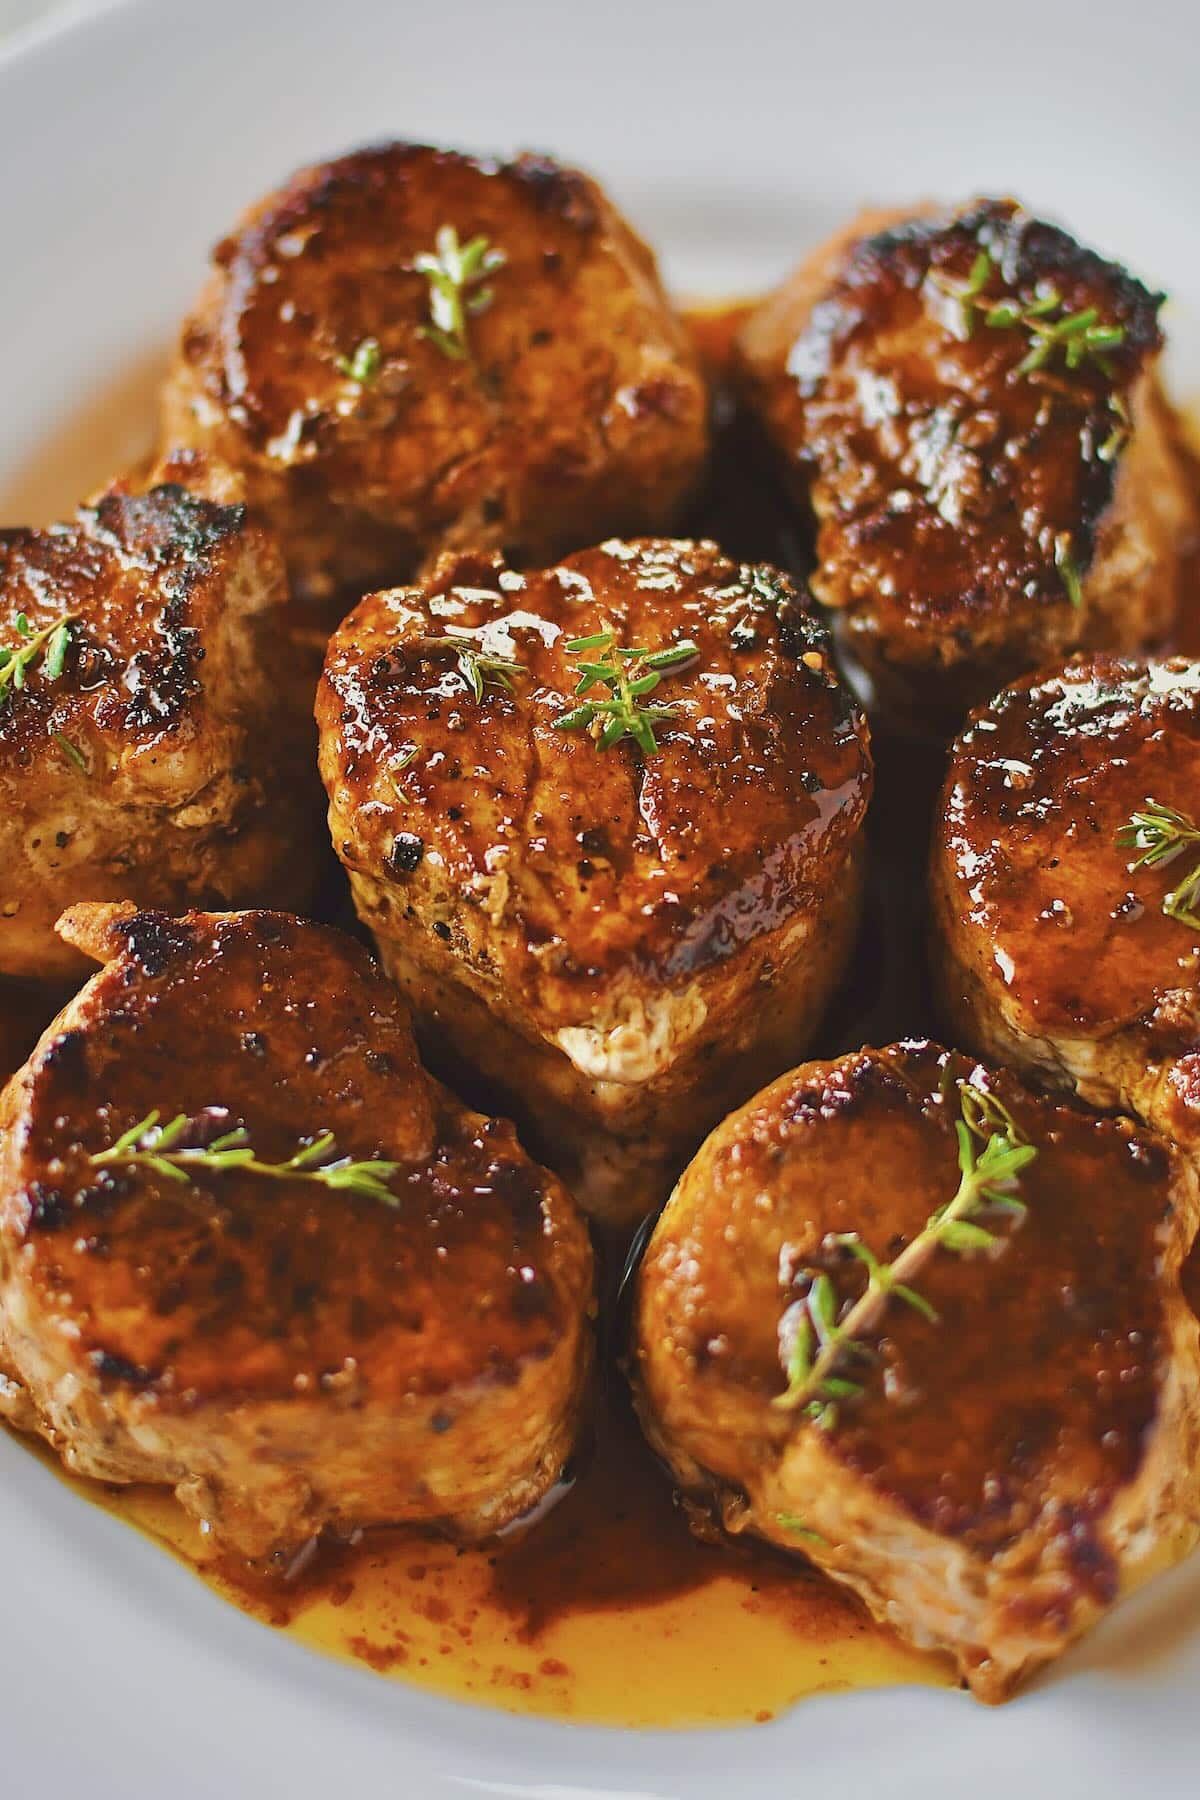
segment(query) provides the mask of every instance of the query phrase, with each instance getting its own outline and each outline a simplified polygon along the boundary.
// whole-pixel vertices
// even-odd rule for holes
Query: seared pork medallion
[[[542,560],[611,531],[668,527],[701,473],[707,446],[707,396],[696,358],[663,293],[653,256],[592,180],[547,159],[527,155],[506,163],[395,142],[305,170],[251,210],[215,253],[213,276],[185,330],[165,401],[165,440],[209,450],[244,473],[248,499],[280,529],[299,596],[336,599],[337,590],[409,578],[425,555],[448,546],[503,547],[518,559]]]
[[[626,1222],[661,1201],[686,1156],[720,1115],[803,1050],[850,952],[859,915],[863,820],[872,781],[866,726],[832,667],[827,640],[786,580],[767,566],[733,565],[709,542],[611,541],[534,575],[514,573],[499,556],[447,556],[423,585],[368,596],[333,638],[317,703],[333,843],[349,873],[360,918],[374,931],[385,965],[406,991],[437,1065],[484,1076],[540,1155],[562,1171],[587,1209]]]
[[[419,1066],[404,1005],[361,948],[335,931],[273,913],[161,915],[93,905],[72,909],[61,925],[68,940],[103,963],[0,1097],[0,1407],[14,1423],[46,1436],[74,1471],[108,1481],[166,1484],[226,1549],[283,1566],[323,1529],[342,1536],[377,1522],[416,1521],[471,1539],[494,1532],[534,1506],[559,1477],[576,1435],[590,1360],[591,1257],[585,1227],[563,1186],[524,1156],[509,1124],[466,1111]]]
[[[1192,1165],[1152,1132],[1032,1096],[1012,1077],[922,1042],[806,1065],[779,1079],[715,1131],[684,1175],[649,1242],[636,1292],[636,1383],[645,1430],[686,1493],[714,1505],[727,1531],[750,1531],[808,1557],[914,1643],[948,1649],[977,1697],[995,1702],[1105,1611],[1123,1585],[1187,1546],[1194,1534],[1200,1419],[1200,1329],[1180,1290],[1180,1267],[1200,1220],[1200,1191]]]
[[[288,602],[282,559],[271,535],[247,522],[243,508],[213,505],[172,484],[135,496],[114,489],[63,526],[0,532],[0,976],[58,980],[85,967],[84,958],[53,929],[64,906],[88,898],[132,898],[147,906],[252,901],[299,904],[311,893],[320,860],[312,835],[319,816],[319,784],[309,774],[313,749],[302,684],[280,623]]]
[[[954,747],[934,843],[931,881],[938,946],[933,958],[948,1017],[964,1040],[1098,1106],[1125,1108],[1200,1149],[1200,663],[1182,658],[1136,663],[1099,655],[1012,686],[974,716]]]
[[[800,499],[816,517],[815,593],[836,612],[840,634],[896,722],[942,731],[1007,681],[1079,645],[1130,651],[1160,640],[1176,616],[1183,558],[1195,528],[1195,505],[1155,373],[1161,342],[1158,294],[1009,200],[979,200],[954,213],[912,217],[869,215],[807,261],[750,316],[739,337],[747,393]]]

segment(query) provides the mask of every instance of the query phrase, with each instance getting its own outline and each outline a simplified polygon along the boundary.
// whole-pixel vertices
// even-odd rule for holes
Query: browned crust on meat
[[[316,790],[304,774],[311,753],[301,677],[277,623],[287,607],[287,587],[278,547],[268,533],[247,521],[243,507],[214,505],[167,483],[140,495],[114,488],[63,526],[0,533],[0,642],[18,648],[20,614],[34,632],[69,614],[70,640],[61,674],[50,679],[41,663],[31,666],[25,687],[0,703],[0,974],[57,979],[82,966],[52,928],[64,905],[89,896],[130,896],[145,904],[182,905],[191,901],[269,898],[301,904],[311,892],[316,862],[310,843]]]
[[[1161,296],[1011,201],[980,200],[955,213],[906,219],[880,230],[875,215],[816,253],[747,323],[739,339],[746,386],[802,501],[816,511],[818,564],[813,591],[837,612],[844,639],[892,710],[944,723],[1018,674],[1082,644],[1128,651],[1162,639],[1177,612],[1182,558],[1196,515],[1155,382]],[[1052,285],[1070,314],[1094,306],[1100,322],[1122,329],[1125,340],[1102,359],[1068,369],[1062,351],[1033,373],[1017,373],[1032,341],[1025,330],[993,328],[979,318],[965,338],[954,290],[964,287],[981,249],[993,258],[987,294],[1029,301]],[[1081,604],[1076,605],[1061,565],[1065,556],[1081,578]]]
[[[939,950],[934,957],[948,1017],[964,1039],[1096,1104],[1126,1108],[1192,1143],[1200,1142],[1190,1105],[1181,1107],[1173,1066],[1200,1046],[1200,931],[1163,911],[1164,899],[1194,864],[1187,854],[1165,865],[1134,868],[1138,850],[1119,844],[1116,837],[1149,799],[1193,816],[1200,775],[1200,663],[1179,657],[1144,663],[1097,655],[1013,685],[973,716],[954,746],[932,847],[931,892]]]
[[[588,1361],[589,1252],[586,1233],[564,1189],[521,1152],[510,1125],[466,1111],[420,1069],[403,1003],[359,947],[332,930],[270,913],[186,916],[79,907],[66,924],[76,942],[108,955],[106,966],[65,1010],[0,1102],[0,1359],[33,1397],[40,1428],[75,1467],[109,1479],[164,1481],[239,1550],[281,1555],[317,1530],[410,1518],[472,1534],[496,1528],[534,1502],[559,1475],[576,1427]],[[207,1117],[201,1140],[243,1122],[261,1159],[280,1162],[316,1131],[332,1131],[344,1156],[394,1159],[396,1205],[314,1184],[227,1173],[179,1185],[149,1171],[99,1170],[88,1159],[151,1110]]]
[[[695,357],[666,300],[650,252],[588,176],[533,155],[502,163],[411,144],[384,144],[305,170],[254,208],[215,252],[213,275],[185,329],[164,405],[165,441],[205,448],[244,473],[248,498],[278,525],[302,597],[409,576],[423,557],[445,546],[505,546],[514,556],[537,561],[610,531],[668,526],[699,476],[707,448],[706,393]],[[412,264],[451,225],[463,243],[481,232],[507,259],[491,280],[492,301],[469,321],[470,357],[453,360],[426,336],[430,283]],[[338,365],[369,337],[380,345],[383,366],[366,385],[349,380]]]
[[[1196,1323],[1179,1290],[1179,1269],[1200,1218],[1195,1172],[1151,1132],[1035,1097],[1011,1076],[921,1042],[804,1066],[776,1082],[714,1132],[687,1171],[652,1236],[637,1284],[636,1332],[638,1399],[650,1437],[688,1490],[717,1499],[729,1529],[749,1529],[814,1559],[914,1641],[946,1646],[979,1697],[997,1699],[1100,1614],[1134,1570],[1149,1564],[1194,1513],[1193,1464],[1200,1420],[1200,1355]],[[894,1259],[958,1187],[957,1081],[966,1079],[996,1095],[1039,1154],[1020,1178],[1027,1214],[994,1254],[936,1252],[915,1281],[936,1320],[894,1299],[867,1338],[860,1396],[843,1401],[832,1429],[772,1404],[786,1388],[781,1331],[812,1270],[828,1273],[840,1302],[862,1294],[866,1270],[835,1238],[853,1231],[883,1259]]]
[[[582,552],[554,569],[519,577],[498,558],[447,559],[424,586],[368,597],[333,638],[317,703],[333,840],[387,964],[415,1000],[422,1025],[461,1060],[499,1081],[524,1122],[551,1113],[537,1142],[566,1144],[586,1125],[592,1154],[598,1129],[670,1169],[727,1105],[805,1041],[851,947],[860,887],[856,843],[872,784],[865,722],[834,675],[824,634],[777,571],[731,564],[712,544],[646,539]],[[579,661],[564,644],[610,627],[622,645],[697,644],[697,660],[667,678],[653,696],[676,710],[656,726],[660,749],[647,758],[629,741],[603,752],[588,734],[554,727],[575,704]],[[517,663],[511,691],[489,686],[477,704],[446,648],[421,649],[451,627]],[[611,1201],[583,1200],[635,1216],[648,1196],[626,1167]]]

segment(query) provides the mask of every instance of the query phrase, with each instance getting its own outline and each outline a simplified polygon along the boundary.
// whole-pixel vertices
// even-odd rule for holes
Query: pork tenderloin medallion
[[[516,574],[497,556],[447,556],[423,585],[368,596],[332,639],[317,706],[333,843],[349,874],[360,919],[372,929],[386,968],[409,995],[427,1051],[458,1080],[483,1075],[537,1153],[561,1172],[588,1211],[625,1223],[660,1203],[687,1155],[726,1110],[803,1051],[853,945],[860,903],[863,822],[872,780],[866,725],[831,666],[826,638],[784,578],[765,566],[734,565],[709,542],[610,541],[540,573]]]
[[[947,1018],[963,1040],[1097,1106],[1129,1110],[1196,1150],[1200,1149],[1200,877],[1200,663],[1184,658],[1137,662],[1097,655],[1013,685],[973,716],[953,748],[932,851],[931,888],[937,947],[933,958]]]
[[[445,547],[499,547],[534,563],[612,532],[668,528],[700,478],[707,449],[707,394],[695,355],[663,292],[652,254],[592,179],[530,154],[505,163],[407,143],[389,143],[307,169],[255,206],[215,251],[213,275],[185,329],[163,406],[165,441],[206,450],[244,473],[248,500],[279,528],[300,599],[326,598],[338,617],[336,594],[411,577],[424,557]]]
[[[46,1437],[73,1471],[107,1481],[165,1484],[225,1550],[283,1567],[321,1531],[344,1535],[379,1522],[419,1522],[468,1540],[490,1534],[530,1510],[560,1477],[578,1427],[590,1362],[591,1255],[585,1226],[563,1186],[524,1156],[509,1124],[468,1112],[421,1069],[404,1004],[359,946],[333,930],[272,913],[160,915],[89,904],[67,913],[64,933],[103,963],[0,1097],[0,1405],[13,1422]]]
[[[289,595],[276,541],[238,507],[219,506],[168,483],[139,496],[115,489],[59,527],[0,531],[0,976],[52,981],[80,973],[86,960],[53,929],[61,911],[76,900],[119,898],[175,909],[195,903],[264,902],[300,906],[310,895],[321,863],[314,831],[320,816],[307,695],[287,633],[280,630]]]
[[[1198,511],[1157,377],[1160,295],[1010,200],[976,200],[955,213],[867,215],[802,265],[742,326],[739,353],[745,389],[801,504],[816,516],[816,597],[835,611],[839,633],[895,724],[943,735],[1007,681],[1081,645],[1130,652],[1161,641],[1174,619]]]
[[[1127,1585],[1189,1547],[1195,1536],[1200,1409],[1200,1327],[1182,1295],[1179,1270],[1200,1218],[1200,1192],[1191,1163],[1149,1130],[1035,1097],[1015,1080],[923,1041],[803,1066],[778,1080],[715,1130],[686,1172],[656,1227],[638,1275],[634,1306],[637,1401],[647,1435],[685,1493],[714,1508],[727,1531],[750,1532],[807,1557],[913,1643],[949,1652],[977,1698],[996,1702],[1099,1617]]]

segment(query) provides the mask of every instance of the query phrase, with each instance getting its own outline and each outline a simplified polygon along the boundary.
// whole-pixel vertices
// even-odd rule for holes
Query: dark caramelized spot
[[[401,832],[394,838],[388,860],[391,868],[397,873],[410,873],[418,867],[424,853],[423,839],[410,833]]]
[[[1117,833],[1150,798],[1200,819],[1200,665],[1180,658],[1142,665],[1100,656],[1070,666],[1060,674],[1017,684],[976,715],[954,749],[938,836],[939,865],[955,910],[978,935],[980,967],[1007,989],[1008,1000],[1041,1030],[1099,1031],[1151,1017],[1170,993],[1195,992],[1200,933],[1162,911],[1163,898],[1197,860],[1186,853],[1169,864],[1132,870],[1137,851],[1117,845]],[[1174,1006],[1152,1023],[1163,1050],[1195,1038],[1191,1013]]]
[[[72,1211],[72,1202],[59,1189],[48,1189],[39,1181],[31,1185],[28,1194],[28,1230],[32,1232],[57,1231],[67,1223]]]
[[[235,550],[245,523],[244,508],[214,505],[170,483],[142,495],[108,494],[94,507],[80,509],[76,523],[42,531],[0,532],[0,642],[12,643],[17,613],[24,612],[37,630],[66,613],[77,614],[62,674],[52,681],[34,671],[18,702],[0,706],[0,758],[25,766],[34,755],[61,756],[49,734],[56,730],[71,740],[73,719],[115,739],[144,738],[178,726],[201,691],[202,637],[194,596]]]
[[[87,1077],[87,1042],[85,1034],[77,1029],[56,1034],[43,1053],[43,1067],[53,1072],[55,1079],[62,1084],[64,1091],[81,1087]]]
[[[123,1357],[101,1350],[91,1352],[91,1360],[102,1382],[108,1385],[118,1385],[143,1389],[153,1384],[155,1377],[150,1370]]]
[[[136,960],[144,974],[152,978],[164,975],[172,962],[187,957],[193,946],[193,934],[183,922],[158,912],[143,912],[121,922],[114,928],[124,940],[131,956]]]

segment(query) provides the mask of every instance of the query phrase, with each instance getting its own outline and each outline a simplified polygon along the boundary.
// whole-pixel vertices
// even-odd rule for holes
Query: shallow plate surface
[[[483,149],[548,148],[595,169],[662,251],[671,279],[683,292],[744,293],[770,280],[859,203],[1008,190],[1062,218],[1171,293],[1172,379],[1180,398],[1200,393],[1200,245],[1194,194],[1200,38],[1193,1],[985,7],[878,0],[812,8],[801,0],[740,0],[721,11],[663,0],[599,0],[584,10],[555,0],[337,0],[134,0],[98,16],[52,27],[0,60],[0,510],[6,523],[33,521],[68,506],[146,440],[151,391],[175,322],[200,281],[207,249],[243,205],[297,164],[379,136],[432,137]],[[719,1733],[619,1733],[524,1721],[444,1703],[315,1658],[238,1615],[116,1521],[81,1504],[16,1444],[0,1435],[0,1543],[4,1546],[0,1659],[0,1788],[6,1796],[131,1800],[275,1794],[306,1800],[366,1794],[435,1800],[481,1795],[553,1800],[727,1800],[735,1792],[922,1800],[969,1791],[972,1800],[1194,1796],[1200,1786],[1200,1561],[1145,1592],[1014,1706],[989,1713],[953,1692],[896,1691],[812,1701],[771,1726]]]

